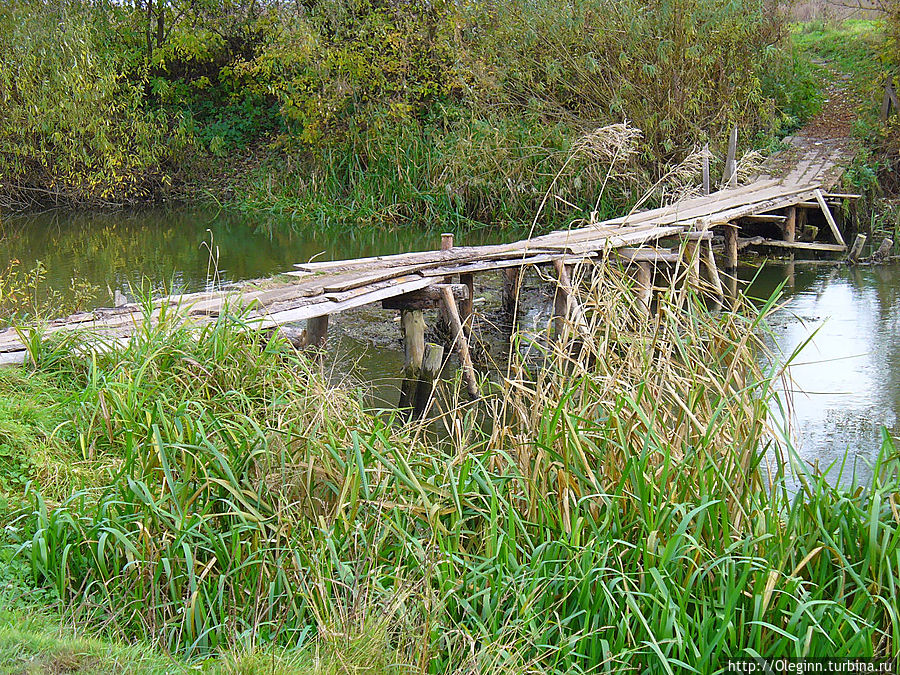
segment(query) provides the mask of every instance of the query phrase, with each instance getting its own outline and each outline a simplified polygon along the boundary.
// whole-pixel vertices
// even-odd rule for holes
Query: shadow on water
[[[872,468],[881,445],[881,428],[885,427],[895,436],[900,430],[900,347],[896,340],[900,326],[900,266],[849,267],[842,265],[812,265],[768,263],[761,271],[746,270],[745,278],[756,277],[748,292],[755,297],[768,297],[782,281],[786,281],[783,308],[770,318],[772,333],[770,340],[778,355],[788,356],[805,342],[810,341],[791,366],[786,398],[790,403],[792,432],[800,458],[829,472],[829,480],[845,485],[871,483]]]

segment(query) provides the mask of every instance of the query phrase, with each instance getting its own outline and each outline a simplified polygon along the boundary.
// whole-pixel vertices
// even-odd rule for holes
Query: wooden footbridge
[[[704,272],[721,293],[720,267],[730,271],[737,266],[739,251],[748,245],[841,253],[847,248],[831,208],[854,196],[830,193],[832,178],[822,177],[827,162],[810,159],[782,181],[763,177],[746,186],[725,189],[663,207],[507,244],[482,246],[453,246],[452,235],[443,236],[441,249],[361,259],[297,264],[289,282],[263,285],[249,283],[236,290],[170,296],[155,301],[150,320],[176,309],[184,321],[200,325],[213,320],[227,308],[245,310],[248,319],[263,330],[306,321],[302,344],[313,346],[324,344],[329,316],[349,309],[379,303],[385,308],[401,311],[407,366],[414,376],[433,355],[425,355],[423,309],[439,306],[447,319],[469,390],[475,395],[475,376],[466,336],[473,312],[473,277],[481,272],[503,272],[506,303],[514,307],[522,270],[531,266],[553,266],[557,276],[557,315],[567,313],[572,295],[570,265],[617,258],[633,269],[638,292],[649,308],[655,267],[684,259],[699,273]],[[44,325],[44,336],[87,330],[109,342],[126,342],[145,320],[145,308],[134,303],[76,314]],[[0,332],[0,363],[20,363],[28,358],[22,332],[10,329]],[[714,245],[721,253],[717,264]]]

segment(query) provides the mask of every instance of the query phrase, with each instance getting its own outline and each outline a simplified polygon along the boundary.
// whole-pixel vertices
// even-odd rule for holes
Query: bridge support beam
[[[308,319],[305,334],[302,341],[304,348],[324,348],[327,337],[327,333],[329,320],[329,315],[325,315]]]
[[[572,281],[572,266],[564,264],[562,260],[555,260],[553,264],[557,274],[557,284],[554,296],[554,307],[553,332],[557,338],[562,335],[567,323],[571,322],[579,334],[586,337],[588,329],[586,320],[583,311],[576,298]]]
[[[474,316],[474,274],[460,274],[460,284],[464,285],[468,291],[464,299],[459,302],[459,306],[462,323],[466,331],[467,335],[471,335],[472,327]]]
[[[732,272],[736,270],[738,265],[738,225],[731,223],[727,223],[724,229],[725,259],[726,263],[725,267],[728,272]]]
[[[453,342],[456,347],[468,393],[475,400],[479,396],[477,381],[472,360],[467,337],[461,320],[458,307],[450,286],[444,285],[441,289],[444,311],[449,321]]]
[[[685,242],[683,251],[686,274],[685,281],[686,285],[697,287],[699,283],[700,271],[699,240],[695,237],[691,237]]]
[[[511,267],[501,270],[503,283],[501,299],[504,311],[511,316],[514,316],[517,310],[518,300],[521,288],[521,282],[524,271],[524,267]]]
[[[796,239],[797,213],[797,207],[792,206],[787,209],[783,233],[784,240],[790,243],[794,242]]]
[[[638,262],[634,264],[634,270],[635,292],[639,305],[648,316],[651,312],[653,273],[653,269],[650,262]]]
[[[401,330],[404,350],[404,371],[398,407],[405,409],[414,407],[417,390],[425,354],[425,321],[423,311],[418,309],[403,309],[400,315]]]
[[[700,255],[707,278],[716,296],[720,306],[725,298],[723,286],[719,274],[712,247],[712,243],[710,239],[700,242]]]
[[[412,402],[413,416],[420,419],[425,413],[433,396],[435,385],[439,375],[443,361],[444,347],[440,345],[430,343],[425,346],[424,357],[420,374],[417,384],[415,398]]]

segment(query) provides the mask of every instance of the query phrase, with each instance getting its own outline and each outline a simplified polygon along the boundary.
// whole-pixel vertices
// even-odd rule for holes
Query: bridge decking
[[[808,208],[822,208],[831,227],[836,243],[822,244],[795,241],[792,234],[780,240],[756,238],[743,243],[837,251],[846,249],[827,205],[840,199],[821,192],[834,181],[824,179],[823,171],[833,171],[835,160],[824,152],[801,160],[785,180],[761,178],[746,186],[717,191],[705,196],[686,199],[670,206],[642,211],[576,229],[559,231],[508,244],[453,248],[442,251],[413,252],[365,259],[297,264],[290,283],[268,288],[247,284],[237,290],[184,294],[155,300],[152,319],[174,308],[182,308],[185,320],[200,325],[214,319],[227,306],[245,308],[260,329],[323,317],[377,302],[401,308],[403,298],[412,299],[430,291],[438,302],[436,287],[456,274],[464,281],[476,273],[551,263],[564,264],[591,259],[616,251],[628,260],[642,257],[634,250],[657,245],[665,239],[689,236],[691,232],[706,232],[724,225],[728,262],[736,264],[738,227],[729,227],[747,218],[760,218],[782,223],[788,218],[775,212]],[[87,329],[112,340],[126,340],[144,320],[144,307],[131,304],[113,308],[84,312],[48,323],[45,334]],[[0,332],[0,363],[23,362],[26,351],[18,333],[11,328]],[[665,252],[654,259],[666,260]]]

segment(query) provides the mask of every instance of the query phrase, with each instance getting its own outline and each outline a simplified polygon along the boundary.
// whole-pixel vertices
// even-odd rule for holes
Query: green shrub
[[[78,4],[59,1],[40,3],[15,0],[0,7],[0,188],[3,201],[56,201],[98,204],[148,199],[171,182],[166,166],[178,146],[178,133],[170,133],[164,120],[144,110],[142,82],[125,80],[118,61],[98,46],[102,39],[89,11]]]
[[[732,124],[738,124],[745,134],[771,123],[771,101],[765,97],[759,80],[783,45],[784,23],[773,4],[760,1],[736,3],[724,0],[656,0],[649,2],[589,0],[561,3],[550,0],[530,1],[472,3],[466,37],[472,57],[466,60],[483,105],[508,105],[517,111],[533,109],[549,117],[574,121],[581,128],[627,119],[643,131],[648,158],[665,162],[682,158],[693,145],[706,137],[719,144]]]

